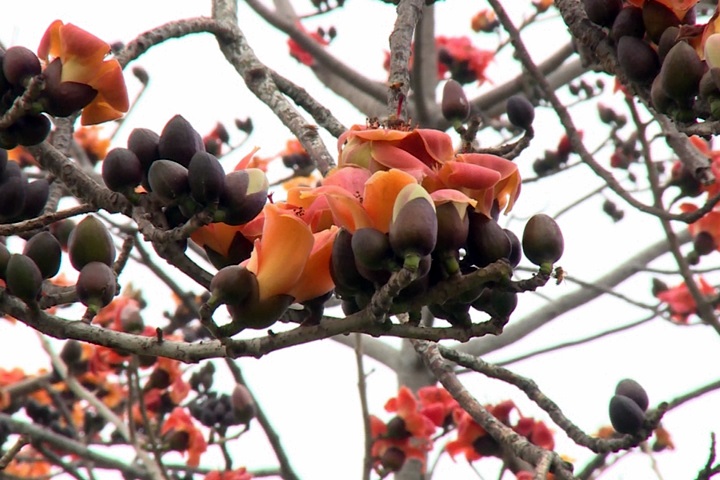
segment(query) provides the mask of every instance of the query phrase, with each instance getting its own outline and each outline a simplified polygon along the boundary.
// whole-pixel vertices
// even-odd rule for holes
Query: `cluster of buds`
[[[0,149],[0,223],[11,223],[33,218],[42,213],[48,198],[49,190],[49,183],[43,178],[29,182],[26,174],[18,162],[10,161],[6,150]]]
[[[697,117],[720,119],[720,60],[720,39],[715,20],[703,25],[696,25],[695,5],[698,1],[680,2],[661,0],[584,0],[585,9],[590,20],[599,25],[609,29],[609,37],[616,48],[619,65],[628,79],[641,86],[649,86],[653,106],[662,113],[667,114],[680,121],[694,122]]]
[[[195,214],[204,210],[212,213],[212,221],[232,225],[241,225],[255,218],[262,209],[267,199],[268,182],[262,170],[242,167],[250,158],[241,162],[236,170],[226,174],[217,157],[207,152],[202,137],[182,116],[176,115],[165,126],[160,135],[146,128],[135,128],[128,138],[127,148],[115,148],[108,152],[102,167],[102,176],[108,188],[123,194],[135,202],[143,192],[138,191],[139,185],[161,203],[169,227],[174,227],[182,224]]]
[[[617,432],[627,434],[636,434],[642,429],[645,419],[645,412],[648,408],[649,402],[648,396],[644,388],[637,381],[630,379],[623,379],[616,386],[615,394],[611,399],[609,405],[609,415],[613,427]]]

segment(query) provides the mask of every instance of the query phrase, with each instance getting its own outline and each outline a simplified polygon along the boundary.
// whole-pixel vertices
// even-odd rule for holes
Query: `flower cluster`
[[[474,82],[481,84],[488,80],[485,72],[494,58],[494,51],[480,49],[473,45],[468,37],[454,37],[438,36],[435,40],[435,47],[437,51],[438,71],[438,79],[451,78],[461,84],[466,84]],[[484,16],[482,11],[473,21],[473,28],[480,30],[492,29],[496,21],[489,11]],[[390,65],[390,59],[389,52],[385,52],[384,68],[389,71]],[[413,59],[411,55],[410,61],[412,66]]]
[[[216,222],[196,230],[190,238],[206,250],[220,270],[211,287],[211,306],[226,303],[233,318],[232,326],[221,331],[229,336],[244,328],[266,328],[276,321],[291,303],[309,303],[333,290],[345,301],[348,313],[366,305],[375,285],[387,282],[391,274],[402,266],[419,271],[419,282],[404,292],[406,296],[419,295],[433,283],[460,272],[459,250],[465,248],[464,273],[482,267],[511,254],[513,247],[518,261],[520,253],[518,238],[503,231],[491,217],[502,210],[510,211],[520,192],[520,177],[515,163],[491,154],[455,154],[450,137],[442,131],[410,128],[395,129],[356,125],[339,137],[338,144],[338,167],[329,173],[318,187],[310,181],[287,187],[287,200],[270,202],[251,220],[238,225]],[[282,156],[284,162],[299,175],[305,174],[307,154],[293,142]],[[466,315],[443,312],[438,305],[438,314],[452,322],[468,325]],[[478,289],[463,300],[457,308],[466,310],[481,293]],[[489,236],[496,236],[501,247],[491,252],[483,244]],[[253,157],[253,151],[237,165],[240,170],[245,169]],[[430,276],[431,257],[437,259],[437,275]],[[510,311],[499,309],[491,313],[506,317]],[[491,308],[481,301],[476,308],[487,311]],[[377,250],[359,252],[371,245],[377,246]]]
[[[688,320],[691,315],[697,314],[697,305],[685,282],[671,288],[664,287],[660,289],[654,294],[657,298],[668,306],[671,317],[675,322],[682,324],[687,324]],[[716,299],[718,295],[717,289],[711,285],[702,277],[698,277],[697,286],[702,294],[708,301],[712,301]]]
[[[98,38],[74,25],[55,20],[48,28],[41,41],[37,55],[24,46],[13,46],[2,52],[2,68],[0,72],[0,112],[7,116],[0,131],[0,147],[10,150],[18,146],[30,146],[42,142],[48,135],[52,127],[51,121],[44,113],[54,116],[65,117],[82,109],[82,125],[96,124],[119,118],[130,107],[121,68],[117,60],[104,58],[110,51],[110,46]]]
[[[407,387],[401,387],[397,396],[387,401],[385,410],[396,415],[386,422],[374,416],[370,417],[373,443],[371,452],[376,470],[382,473],[400,470],[408,459],[420,460],[424,468],[427,454],[433,447],[434,442],[440,437],[433,437],[438,429],[442,429],[441,436],[451,433],[456,437],[445,445],[444,450],[452,457],[463,454],[469,463],[485,457],[502,457],[502,448],[452,397],[446,390],[440,387],[430,386],[419,389],[417,399]],[[553,434],[543,422],[522,415],[512,401],[507,400],[494,405],[484,406],[496,419],[541,448],[552,450],[554,446]]]

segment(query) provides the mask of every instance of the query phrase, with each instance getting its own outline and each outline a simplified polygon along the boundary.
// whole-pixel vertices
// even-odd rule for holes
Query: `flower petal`
[[[273,204],[267,204],[264,209],[265,217],[262,239],[255,242],[255,247],[246,268],[255,274],[258,280],[260,301],[279,294],[287,294],[295,284],[302,273],[313,246],[314,238],[308,226],[300,219],[292,214],[285,213],[277,206]]]
[[[328,292],[334,288],[334,283],[330,274],[330,260],[335,237],[340,228],[333,226],[332,228],[314,234],[314,241],[313,248],[311,252],[300,277],[293,288],[287,293],[294,297],[296,302],[300,303],[320,296]]]
[[[376,172],[366,181],[362,204],[372,223],[367,226],[372,226],[383,233],[387,233],[392,219],[393,207],[398,194],[407,184],[417,183],[417,180],[410,174],[398,169],[390,169],[392,170]]]

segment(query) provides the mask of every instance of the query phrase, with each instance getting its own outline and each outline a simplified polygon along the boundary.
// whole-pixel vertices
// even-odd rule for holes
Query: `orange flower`
[[[387,171],[378,171],[368,178],[364,169],[353,168],[349,171],[361,178],[367,178],[364,184],[362,196],[358,196],[356,191],[349,191],[342,187],[335,185],[325,185],[316,189],[307,195],[324,195],[326,199],[336,225],[343,227],[354,233],[358,228],[372,227],[384,233],[389,231],[395,200],[400,191],[408,184],[416,183],[416,179],[411,175],[401,170],[393,168]],[[349,170],[345,168],[341,170]]]
[[[102,127],[96,126],[83,126],[74,132],[74,139],[85,152],[89,159],[93,164],[106,157],[110,144],[110,137],[101,137],[100,133],[103,131]]]
[[[314,240],[313,247],[309,255],[301,274],[294,287],[287,293],[294,298],[296,302],[300,303],[320,296],[328,292],[334,288],[334,283],[330,274],[330,259],[335,238],[339,228],[333,225],[330,229],[325,230],[313,234]]]
[[[188,453],[188,466],[195,467],[199,465],[200,455],[207,450],[207,444],[201,432],[194,424],[192,420],[182,407],[175,407],[164,423],[160,432],[163,437],[170,445],[170,449]]]
[[[678,323],[687,323],[689,316],[697,312],[697,306],[694,299],[690,293],[686,283],[683,282],[679,285],[657,293],[656,297],[661,301],[667,304],[671,314],[671,318]],[[702,295],[706,297],[713,297],[717,295],[717,290],[705,281],[703,277],[699,277],[697,285]]]
[[[246,266],[257,278],[259,289],[259,301],[281,294],[287,294],[295,286],[303,271],[308,258],[313,248],[314,238],[308,226],[296,216],[290,213],[286,213],[274,204],[267,204],[264,209],[265,215],[262,238],[255,241],[254,249]]]
[[[92,87],[97,93],[93,100],[83,108],[81,123],[86,126],[120,118],[129,108],[128,96],[120,64],[115,59],[105,60],[106,55],[110,52],[110,46],[102,40],[72,24],[65,24],[57,19],[47,29],[38,48],[38,56],[48,63],[53,59],[59,58],[62,64],[61,82],[74,82]]]
[[[506,214],[511,210],[520,193],[521,185],[521,178],[516,164],[496,155],[471,153],[457,155],[454,161],[447,162],[440,168],[438,175],[440,182],[447,188],[459,190],[478,202],[476,210],[489,216],[493,203],[497,201],[501,210],[505,209]],[[437,189],[432,185],[427,185],[428,181],[422,184],[431,192]]]
[[[338,166],[353,164],[366,168],[373,172],[395,168],[402,170],[420,179],[425,176],[433,174],[433,170],[452,158],[454,154],[451,139],[447,134],[438,130],[426,129],[415,129],[407,131],[378,128],[371,129],[364,126],[355,125],[338,138]]]
[[[491,32],[498,27],[499,23],[495,14],[494,11],[487,9],[483,9],[473,16],[471,20],[471,27],[473,31],[478,32]]]

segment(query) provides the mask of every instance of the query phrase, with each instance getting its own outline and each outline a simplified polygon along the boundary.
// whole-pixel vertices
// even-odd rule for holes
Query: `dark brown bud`
[[[552,264],[559,260],[562,255],[564,248],[564,241],[562,233],[554,219],[544,214],[535,214],[527,223],[523,232],[522,245],[525,256],[534,264],[540,266],[544,264]]]
[[[16,254],[12,254],[9,259],[5,272],[5,278],[8,290],[15,296],[27,303],[34,303],[40,294],[42,286],[42,275],[39,269],[33,260],[24,255]]]
[[[27,48],[22,46],[14,46],[7,49],[5,52],[2,65],[4,77],[10,83],[17,86],[22,86],[24,81],[30,77],[37,75],[41,73],[41,65],[37,55]]]
[[[144,172],[143,167],[138,157],[132,150],[124,148],[115,148],[109,151],[102,164],[102,177],[107,187],[111,190],[122,193],[128,193],[134,190],[140,183],[143,177]]]
[[[467,118],[470,112],[470,106],[468,100],[462,87],[457,81],[450,79],[444,84],[441,105],[442,114],[448,121],[455,122],[462,122]]]
[[[56,275],[60,269],[62,254],[62,249],[58,240],[50,232],[44,231],[36,234],[28,240],[24,247],[23,254],[32,259],[38,267],[41,273],[43,279],[47,279]]]
[[[160,136],[158,146],[160,158],[172,160],[187,168],[194,154],[200,151],[204,151],[204,144],[200,135],[190,124],[185,118],[180,115],[176,115],[166,124]]]
[[[622,395],[615,395],[610,399],[609,410],[609,414],[612,426],[617,432],[627,434],[637,434],[643,425],[645,417],[643,411],[634,400]]]
[[[225,173],[223,168],[218,159],[212,154],[205,152],[197,152],[191,159],[188,169],[188,177],[191,195],[196,201],[202,205],[209,205],[218,201],[224,189],[225,183]]]
[[[611,27],[615,19],[621,10],[622,8],[622,0],[583,0],[583,4],[588,18],[595,24],[605,27]]]
[[[655,78],[659,71],[660,67],[658,56],[654,49],[647,43],[640,39],[629,36],[623,36],[618,43],[617,50],[618,62],[625,73],[630,80],[639,83],[649,83]]]
[[[170,204],[175,203],[181,198],[189,194],[190,190],[188,172],[186,167],[175,161],[171,160],[162,159],[153,162],[148,172],[147,179],[152,192],[158,196],[163,201]]]
[[[83,267],[80,271],[76,285],[76,290],[79,300],[87,307],[97,310],[109,304],[113,299],[116,293],[117,283],[113,269],[106,264],[99,262],[90,262]]]
[[[524,95],[514,95],[507,99],[506,108],[509,121],[514,125],[525,130],[529,130],[531,127],[535,116],[534,107]]]
[[[640,408],[643,412],[646,411],[649,405],[649,399],[646,391],[637,381],[627,378],[620,381],[617,385],[615,390],[615,394],[627,397],[634,401]]]

